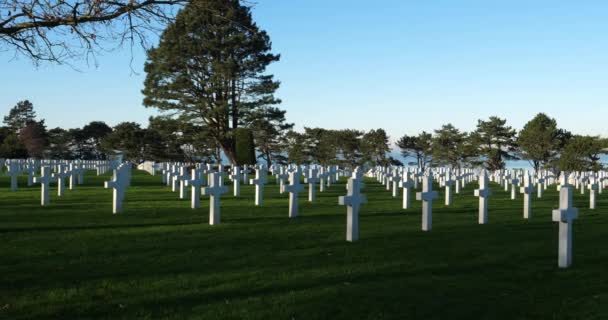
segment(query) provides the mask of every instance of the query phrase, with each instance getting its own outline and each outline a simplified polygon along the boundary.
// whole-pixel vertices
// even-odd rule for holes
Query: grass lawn
[[[541,201],[534,198],[532,219],[527,221],[522,218],[523,197],[511,202],[507,192],[493,183],[488,225],[477,225],[477,198],[472,196],[477,183],[468,185],[449,208],[443,206],[443,191],[434,205],[433,231],[421,232],[420,203],[415,201],[411,210],[401,210],[401,199],[395,199],[380,185],[369,179],[363,192],[369,198],[360,215],[360,242],[345,242],[346,208],[337,205],[339,195],[345,194],[344,181],[330,187],[313,205],[307,202],[307,192],[300,193],[300,217],[289,220],[287,194],[280,195],[272,177],[266,188],[263,207],[254,207],[253,186],[242,186],[242,197],[234,198],[230,193],[222,197],[222,225],[208,226],[208,199],[203,197],[201,209],[191,210],[189,200],[179,200],[177,194],[161,184],[161,177],[135,171],[124,204],[124,214],[111,215],[111,191],[101,187],[110,175],[98,177],[89,171],[84,184],[58,198],[53,186],[50,207],[40,207],[39,186],[26,188],[25,177],[20,177],[20,191],[10,193],[8,176],[0,176],[0,319],[87,319],[91,318],[132,319],[533,319],[608,319],[608,191],[599,197],[597,211],[588,210],[588,196],[575,192],[575,205],[582,210],[574,228],[574,266],[568,270],[557,269],[557,224],[551,221],[551,210],[558,206],[558,192],[551,186]]]

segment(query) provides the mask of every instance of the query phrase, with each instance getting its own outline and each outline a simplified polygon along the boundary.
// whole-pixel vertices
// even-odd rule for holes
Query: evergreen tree
[[[557,159],[559,153],[565,144],[564,139],[570,134],[567,132],[558,128],[556,120],[543,113],[539,113],[533,119],[528,122],[520,132],[518,136],[517,142],[521,152],[522,158],[531,161],[536,172],[538,172],[542,167],[546,167]]]
[[[20,159],[27,158],[28,155],[27,150],[16,134],[10,134],[5,138],[3,142],[0,146],[0,157],[5,158]]]
[[[268,65],[278,60],[279,56],[271,53],[271,44],[269,36],[254,23],[249,8],[243,5],[237,0],[192,1],[179,12],[174,23],[170,24],[162,34],[159,46],[149,51],[145,69],[147,74],[144,91],[144,105],[179,115],[181,120],[203,127],[233,164],[236,160],[234,130],[241,126],[247,127],[248,114],[258,109],[279,103],[274,97],[274,93],[279,86],[272,76],[264,73]]]
[[[184,151],[182,147],[184,143],[183,139],[184,135],[181,126],[182,122],[176,119],[168,117],[149,117],[149,124],[144,136],[146,159],[151,159],[159,161],[185,161],[185,156]]]
[[[19,139],[27,151],[29,157],[41,159],[43,157],[45,149],[48,145],[48,135],[46,131],[46,127],[43,120],[39,122],[34,121],[29,123],[19,131]]]
[[[10,110],[8,115],[4,117],[4,123],[13,133],[17,133],[29,123],[34,122],[36,118],[36,114],[33,108],[33,104],[28,100],[24,100],[19,102]]]
[[[108,154],[114,154],[116,150],[121,152],[126,160],[130,160],[136,162],[138,162],[143,159],[144,143],[143,139],[146,132],[141,128],[139,124],[132,122],[122,122],[115,126],[112,133],[106,136],[102,141],[102,149]]]
[[[48,154],[49,158],[54,159],[73,159],[73,155],[70,149],[72,142],[72,137],[67,130],[58,127],[48,131],[49,146],[48,147]]]
[[[465,146],[467,134],[460,131],[451,124],[443,125],[441,129],[435,130],[435,135],[432,141],[432,153],[434,162],[440,165],[448,165],[454,168],[460,168],[463,160],[466,158],[464,145]]]
[[[604,141],[598,137],[592,136],[587,136],[575,135],[568,141],[560,155],[558,166],[561,171],[597,171],[603,168],[601,163],[599,162],[601,154],[606,154],[605,148],[606,146]]]
[[[387,153],[390,152],[389,143],[389,137],[384,129],[377,129],[375,130],[371,130],[363,135],[361,139],[361,150],[363,157],[364,161],[373,165],[387,165]]]
[[[83,137],[88,145],[87,147],[93,155],[94,159],[105,159],[105,155],[102,154],[101,149],[101,141],[108,135],[112,132],[112,128],[104,122],[100,121],[93,121],[83,127],[82,130]]]
[[[337,137],[334,131],[321,128],[309,128],[305,127],[304,135],[306,140],[306,150],[309,158],[312,162],[323,165],[337,164],[337,158],[338,146]]]
[[[244,128],[238,128],[235,133],[236,139],[236,155],[237,165],[241,166],[244,165],[254,165],[256,162],[255,150],[254,139],[253,135],[252,130]]]
[[[284,149],[287,156],[289,162],[299,165],[309,163],[309,159],[307,147],[307,140],[306,135],[293,131],[288,131],[285,137]]]
[[[516,131],[506,124],[506,120],[494,116],[485,121],[479,119],[476,131],[472,133],[471,138],[473,143],[479,147],[478,151],[485,160],[486,166],[488,170],[496,170],[503,169],[505,165],[505,160],[513,160],[518,158],[514,154],[516,147],[515,139]]]
[[[258,157],[264,159],[269,166],[278,159],[282,159],[281,151],[282,147],[281,144],[287,131],[293,128],[294,124],[286,122],[285,113],[287,112],[274,107],[262,107],[251,112],[248,116],[249,127],[252,131],[259,155]]]
[[[342,165],[347,166],[353,168],[360,164],[362,159],[361,146],[361,140],[363,133],[362,131],[349,129],[335,131],[336,141],[338,149],[339,154],[342,160]]]
[[[431,134],[424,131],[417,136],[413,136],[405,135],[396,142],[397,146],[401,149],[401,153],[404,158],[412,156],[416,158],[416,163],[418,167],[422,170],[426,170],[426,166],[431,162],[432,158],[432,134]]]

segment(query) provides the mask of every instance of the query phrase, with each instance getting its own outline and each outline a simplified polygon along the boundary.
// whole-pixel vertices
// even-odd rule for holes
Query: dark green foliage
[[[208,226],[209,198],[202,198],[200,209],[191,210],[189,201],[179,200],[169,187],[161,186],[161,178],[135,171],[125,199],[123,215],[111,215],[112,191],[101,187],[110,174],[98,177],[91,171],[85,176],[85,184],[59,198],[52,195],[51,206],[39,206],[40,186],[27,188],[25,176],[20,177],[20,191],[8,192],[8,176],[0,176],[0,244],[2,281],[0,318],[7,319],[393,319],[608,319],[608,250],[602,250],[606,237],[608,197],[598,197],[598,211],[588,210],[589,195],[574,194],[574,205],[581,209],[580,218],[574,222],[574,266],[568,270],[557,269],[557,224],[551,222],[551,210],[558,206],[558,192],[550,187],[543,198],[533,202],[534,218],[525,221],[522,217],[523,201],[511,201],[508,194],[495,184],[490,202],[490,224],[477,225],[477,199],[473,195],[476,184],[468,184],[450,207],[445,207],[441,198],[434,202],[433,231],[420,231],[420,202],[413,201],[411,210],[402,210],[400,201],[372,180],[367,180],[364,191],[370,202],[362,206],[360,218],[360,242],[345,242],[346,209],[337,204],[337,196],[345,194],[344,179],[319,195],[315,203],[307,203],[305,193],[300,194],[300,216],[296,219],[287,219],[288,201],[271,179],[266,189],[263,208],[253,206],[254,187],[243,185],[241,197],[222,196],[222,225]]]
[[[239,165],[252,165],[256,163],[255,148],[253,134],[252,130],[244,128],[238,128],[235,130],[236,150],[236,163]]]
[[[144,106],[154,107],[174,115],[178,115],[180,120],[201,127],[233,163],[236,161],[234,134],[234,130],[240,126],[249,127],[247,122],[258,117],[250,117],[250,113],[281,102],[273,96],[280,84],[264,72],[271,63],[279,60],[279,56],[271,53],[271,44],[269,36],[254,23],[249,8],[243,5],[237,0],[209,0],[205,1],[193,1],[177,14],[176,20],[167,27],[163,33],[158,47],[149,51],[145,69],[147,74],[144,85]]]
[[[286,111],[271,107],[262,107],[249,113],[246,121],[253,133],[256,147],[259,153],[259,158],[263,158],[269,166],[273,163],[284,163],[286,158],[282,155],[283,149],[282,143],[284,142],[286,132],[294,127],[294,123],[287,123],[285,117]]]
[[[0,145],[2,144],[5,138],[9,136],[9,135],[13,133],[9,130],[11,129],[7,127],[0,127]]]
[[[19,139],[27,151],[28,156],[32,158],[42,158],[45,150],[49,143],[48,138],[48,134],[46,131],[46,127],[43,120],[39,122],[34,121],[28,122],[25,127],[21,128],[19,132]]]
[[[443,125],[441,129],[435,130],[435,135],[432,140],[432,151],[433,161],[440,166],[449,166],[453,168],[460,168],[462,165],[466,157],[465,148],[467,138],[467,134],[460,131],[451,124]]]
[[[540,113],[528,122],[520,132],[518,136],[517,142],[521,151],[522,158],[531,161],[536,172],[542,167],[545,167],[557,157],[561,145],[559,137],[562,135],[562,131],[558,129],[556,120],[543,113]]]
[[[332,130],[321,128],[309,128],[305,127],[304,133],[288,132],[285,137],[283,149],[288,156],[290,162],[301,164],[310,162],[325,165],[339,165],[343,167],[355,167],[361,163],[362,156],[361,149],[361,138],[363,131],[347,129],[339,130]]]
[[[85,141],[89,144],[88,149],[92,151],[93,159],[103,159],[107,156],[102,153],[101,141],[110,134],[112,133],[112,128],[108,126],[105,122],[99,121],[93,121],[86,125],[82,129],[82,134]]]
[[[49,158],[54,159],[73,159],[73,154],[70,148],[73,138],[67,130],[58,127],[48,131],[49,143],[47,154]]]
[[[11,134],[4,138],[3,142],[0,146],[0,158],[5,158],[22,159],[28,157],[28,153],[26,148],[24,144],[20,141],[19,137],[15,134]]]
[[[608,153],[607,151],[605,151],[606,146],[603,140],[598,137],[576,135],[571,138],[565,146],[561,154],[558,164],[560,170],[565,171],[597,171],[602,169],[602,165],[599,162],[599,155]]]
[[[144,142],[145,131],[141,128],[139,124],[132,122],[122,122],[115,126],[112,133],[106,136],[102,143],[102,147],[105,153],[110,155],[119,153],[123,154],[125,160],[130,160],[136,162],[143,160]]]
[[[73,129],[69,129],[69,133],[72,138],[72,146],[75,159],[94,159],[94,151],[91,145],[88,141],[87,136],[81,128],[75,128]],[[102,147],[102,152],[105,152],[107,150],[103,150],[103,144]]]
[[[471,134],[471,138],[472,144],[478,146],[478,151],[481,156],[485,158],[486,164],[486,168],[490,170],[497,170],[505,168],[505,160],[514,160],[518,158],[515,156],[516,146],[515,139],[516,131],[506,124],[506,120],[494,116],[485,121],[479,119],[476,131]]]
[[[387,134],[384,129],[377,129],[375,130],[371,130],[363,135],[361,139],[361,150],[363,161],[372,165],[388,165],[387,157],[387,153],[390,152],[389,142],[389,138]]]
[[[306,139],[306,148],[308,155],[312,162],[324,165],[337,164],[338,152],[338,138],[336,132],[334,131],[321,128],[309,128],[305,127],[304,135]]]
[[[308,140],[305,134],[292,131],[286,132],[285,141],[285,149],[287,154],[288,162],[296,164],[305,164],[310,162],[307,141]]]
[[[180,121],[166,117],[149,117],[149,125],[144,135],[144,149],[145,159],[159,161],[185,161],[185,155],[182,148],[183,142],[183,135],[180,126]]]
[[[339,164],[345,167],[349,167],[353,168],[361,163],[362,156],[361,145],[361,140],[363,135],[362,131],[350,129],[344,129],[342,130],[336,130],[335,132],[337,145],[339,156],[341,160]]]
[[[401,149],[401,153],[403,157],[408,157],[412,156],[416,158],[416,164],[420,169],[425,170],[426,166],[432,161],[432,134],[431,134],[424,131],[416,136],[405,135],[398,140],[396,144]]]
[[[3,121],[5,125],[9,128],[12,133],[17,133],[29,123],[35,121],[36,117],[36,114],[33,108],[33,104],[28,100],[24,100],[17,103],[14,107],[10,109],[9,114],[5,116]]]

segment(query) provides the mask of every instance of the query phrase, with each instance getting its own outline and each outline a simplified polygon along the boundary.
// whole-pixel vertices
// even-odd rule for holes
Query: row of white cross
[[[586,175],[562,173],[559,179],[558,189],[560,193],[560,207],[552,212],[552,220],[559,223],[558,267],[567,269],[572,263],[572,223],[578,216],[578,209],[573,207],[572,198],[573,189],[570,183],[574,181],[583,184],[588,182],[587,186],[590,191],[590,208],[595,210],[596,192],[603,189],[604,185],[596,182],[605,180],[606,174],[601,172]],[[409,190],[420,176],[422,180],[422,191],[416,194],[417,200],[422,201],[422,231],[429,231],[432,227],[432,202],[438,197],[438,193],[432,189],[434,178],[432,169],[422,176],[419,172],[399,171],[404,169],[397,169],[391,174],[386,174],[387,168],[376,168],[368,172],[368,176],[376,177],[379,181],[384,183],[388,178],[394,182],[401,181],[401,186],[404,190],[404,208],[409,207]],[[488,224],[488,199],[491,195],[489,184],[490,178],[485,170],[477,175],[479,188],[474,191],[474,195],[479,198],[479,207],[478,224]],[[519,189],[520,193],[524,194],[524,219],[531,219],[532,205],[532,195],[535,190],[532,177],[527,172],[523,175],[524,186]],[[445,175],[444,179],[439,179],[439,184],[445,186],[446,205],[451,205],[451,187],[454,183],[451,179],[453,173],[449,170],[441,170]],[[542,197],[542,190],[547,188],[547,182],[556,177],[547,175],[536,178],[538,197]],[[500,183],[507,180],[511,175],[503,175],[495,173],[491,176],[497,177],[495,181]],[[468,178],[476,175],[469,172],[463,175],[457,175],[457,182],[462,178],[463,185]],[[517,175],[512,176],[517,177],[511,179],[512,189],[511,198],[515,199],[513,186],[517,186],[518,180]],[[395,188],[393,183],[393,196],[395,196]],[[414,177],[414,183],[409,179]]]
[[[92,161],[74,160],[49,160],[27,159],[12,159],[4,160],[0,159],[0,161],[7,169],[6,173],[10,176],[11,191],[18,191],[18,176],[27,172],[28,178],[28,186],[35,184],[40,184],[40,200],[41,206],[46,206],[50,204],[50,184],[55,182],[57,189],[57,196],[62,197],[65,193],[67,181],[69,191],[73,190],[76,185],[82,185],[84,182],[84,172],[87,170],[96,170],[98,175],[103,174],[119,164],[115,161],[97,160]],[[120,208],[120,200],[114,207]],[[36,171],[40,171],[40,176],[35,176]]]
[[[105,173],[112,167],[114,162],[108,161],[56,160],[21,159],[0,159],[0,172],[2,172],[2,167],[6,168],[5,174],[10,177],[10,191],[17,191],[19,187],[18,177],[23,174],[27,174],[27,186],[29,187],[36,183],[34,178],[37,172],[40,172],[42,181],[47,180],[44,175],[43,167],[49,167],[47,175],[52,178],[49,182],[54,181],[68,181],[70,191],[77,184],[83,184],[85,170],[97,170],[98,175]],[[64,184],[58,184],[58,196],[63,196]]]
[[[572,207],[572,186],[590,190],[590,208],[595,210],[596,192],[601,193],[608,178],[606,172],[592,173],[564,173],[558,178],[549,172],[543,171],[534,176],[523,170],[506,170],[494,172],[488,175],[487,171],[477,172],[469,169],[457,170],[442,168],[424,171],[416,169],[376,167],[369,170],[366,176],[375,178],[392,192],[393,197],[399,197],[398,189],[402,187],[403,209],[409,209],[411,205],[410,190],[422,182],[422,191],[416,193],[416,199],[422,202],[422,231],[432,230],[432,204],[439,194],[432,189],[435,181],[445,188],[445,205],[450,206],[453,202],[453,186],[457,195],[468,184],[477,179],[479,187],[473,194],[479,198],[478,224],[488,224],[488,200],[491,195],[490,180],[498,183],[508,191],[511,187],[511,198],[515,200],[519,184],[523,179],[523,185],[518,191],[524,195],[524,219],[530,219],[532,212],[532,196],[536,189],[538,197],[542,197],[544,191],[550,184],[557,183],[560,194],[560,209],[553,211],[553,220],[560,223],[559,267],[569,267],[572,259],[572,221],[578,217],[578,210]],[[320,193],[342,176],[348,177],[347,195],[338,198],[339,205],[347,206],[346,241],[356,241],[359,237],[358,219],[360,206],[368,200],[359,192],[363,188],[362,169],[356,168],[353,172],[333,166],[272,166],[268,169],[276,177],[280,193],[289,193],[288,217],[295,218],[299,213],[298,194],[305,189],[300,182],[302,175],[308,187],[308,201],[315,201],[317,183]],[[7,173],[12,177],[39,165],[41,177],[34,177],[32,183],[41,183],[41,202],[43,206],[49,204],[49,184],[53,181],[58,181],[58,197],[64,193],[64,180],[68,179],[71,189],[77,178],[81,182],[84,169],[96,169],[99,175],[113,168],[113,180],[105,182],[105,188],[113,189],[113,213],[121,212],[124,198],[131,179],[131,163],[118,164],[108,161],[91,162],[65,161],[44,164],[39,162],[6,160]],[[226,174],[221,166],[197,164],[193,169],[184,164],[147,162],[137,166],[151,174],[162,173],[162,180],[175,192],[179,191],[180,199],[190,198],[192,209],[200,208],[200,195],[209,196],[209,225],[220,224],[220,197],[229,191],[223,184]],[[263,206],[264,187],[267,182],[268,168],[261,166],[232,167],[228,176],[233,181],[233,195],[239,197],[241,183],[255,185],[255,206]],[[255,170],[255,178],[248,179],[251,169]],[[192,190],[188,196],[187,187]]]
[[[209,221],[212,225],[220,223],[220,215],[219,203],[221,195],[228,192],[227,188],[223,186],[223,180],[226,174],[223,170],[223,166],[218,166],[198,164],[188,174],[188,165],[178,163],[161,163],[159,164],[147,164],[139,167],[156,168],[145,170],[151,173],[160,170],[163,182],[172,187],[172,191],[179,192],[180,199],[187,198],[186,188],[191,186],[191,208],[196,209],[200,207],[200,195],[210,195],[210,204]],[[280,193],[289,192],[289,218],[298,217],[298,193],[302,192],[305,187],[299,183],[303,171],[307,172],[304,176],[304,182],[309,185],[308,200],[312,203],[316,198],[316,184],[319,183],[320,192],[325,191],[325,187],[335,183],[343,172],[335,166],[318,168],[314,166],[303,170],[300,166],[274,166],[269,169],[275,175]],[[233,181],[233,196],[240,196],[240,183],[255,185],[255,197],[254,202],[256,206],[262,206],[265,185],[267,182],[268,170],[264,165],[251,167],[246,165],[242,169],[238,166],[233,166],[230,170],[231,174],[227,176]],[[256,170],[254,179],[248,179],[251,169]]]

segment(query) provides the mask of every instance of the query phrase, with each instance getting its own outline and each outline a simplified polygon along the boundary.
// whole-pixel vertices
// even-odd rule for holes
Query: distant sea
[[[530,161],[524,160],[512,160],[506,162],[506,167],[509,169],[532,169],[533,167]],[[397,152],[392,152],[388,154],[388,155],[398,160],[403,162],[405,166],[408,166],[408,163],[417,161],[412,157],[405,158],[401,156],[401,154]],[[601,155],[600,158],[600,162],[604,164],[605,166],[608,165],[608,155]],[[227,166],[230,162],[226,156],[222,153],[222,163]]]
[[[533,167],[531,162],[526,160],[511,160],[506,162],[506,167],[509,169],[532,169]],[[402,157],[400,153],[393,152],[388,154],[394,158],[401,161],[406,165],[411,162],[415,162],[416,160],[415,158],[411,157],[406,158]],[[600,162],[607,166],[608,163],[608,155],[601,155],[600,158]]]

